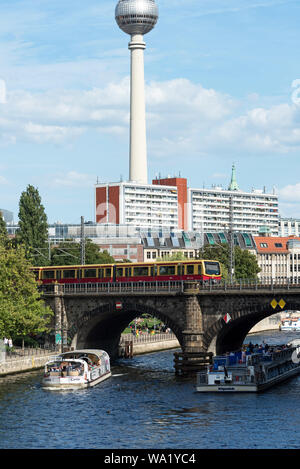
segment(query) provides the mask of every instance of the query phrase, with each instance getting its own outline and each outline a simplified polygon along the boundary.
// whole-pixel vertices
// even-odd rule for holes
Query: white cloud
[[[202,85],[183,78],[173,80],[149,83],[146,87],[146,97],[148,144],[151,155],[156,156],[181,155],[187,152],[191,155],[207,155],[213,150],[238,154],[252,152],[263,155],[272,152],[288,153],[300,150],[300,107],[292,103],[286,103],[268,106],[258,106],[259,97],[238,101],[213,89],[206,89]],[[52,142],[58,144],[72,141],[88,131],[93,130],[105,134],[110,134],[123,143],[129,131],[129,77],[118,82],[86,90],[51,90],[44,92],[15,91],[10,90],[6,92],[6,102],[1,105],[0,130],[0,143],[31,141],[38,143]]]
[[[6,84],[4,80],[2,79],[0,79],[0,104],[2,104],[6,102]]]
[[[300,202],[300,182],[293,185],[288,185],[279,190],[279,195],[282,200],[285,201]]]
[[[89,175],[87,174],[79,173],[75,171],[71,171],[66,174],[61,174],[54,178],[54,179],[51,184],[53,184],[57,186],[70,187],[92,187],[93,183],[95,183],[94,176]]]

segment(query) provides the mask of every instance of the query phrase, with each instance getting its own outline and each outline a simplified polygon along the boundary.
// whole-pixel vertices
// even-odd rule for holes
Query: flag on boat
[[[223,319],[225,322],[226,323],[227,323],[232,319],[230,315],[227,313],[223,318]]]
[[[116,302],[116,306],[115,304],[116,308],[117,309],[122,309],[122,303],[120,302]]]

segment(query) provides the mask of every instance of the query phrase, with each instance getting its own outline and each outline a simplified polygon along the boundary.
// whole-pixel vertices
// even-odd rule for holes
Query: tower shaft
[[[130,106],[130,172],[129,176],[131,181],[147,184],[147,157],[146,134],[145,98],[144,65],[144,52],[146,45],[141,34],[132,34],[129,46],[131,53],[131,73]]]

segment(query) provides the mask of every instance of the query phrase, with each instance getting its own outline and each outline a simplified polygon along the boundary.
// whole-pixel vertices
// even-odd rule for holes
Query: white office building
[[[228,189],[224,189],[216,186],[210,189],[188,189],[189,211],[189,230],[197,231],[201,229],[205,232],[216,232],[230,229],[232,219],[232,227],[235,232],[246,232],[255,235],[266,233],[272,236],[278,236],[278,224],[279,220],[278,205],[278,196],[274,193],[266,193],[262,190],[252,190],[252,192],[245,192],[240,190],[236,182],[235,175],[235,169],[233,165],[231,182]]]
[[[279,221],[279,236],[295,236],[299,237],[300,235],[300,219],[290,218],[280,218]]]

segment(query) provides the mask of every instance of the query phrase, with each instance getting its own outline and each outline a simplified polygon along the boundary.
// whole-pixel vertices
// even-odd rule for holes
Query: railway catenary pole
[[[81,236],[80,249],[81,261],[81,265],[85,265],[85,240],[84,223],[84,218],[85,217],[81,216]]]

